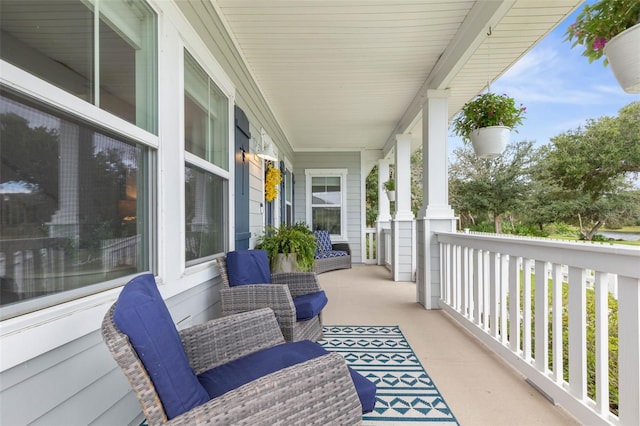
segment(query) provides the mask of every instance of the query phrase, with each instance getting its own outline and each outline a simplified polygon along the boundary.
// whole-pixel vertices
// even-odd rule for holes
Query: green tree
[[[536,160],[536,152],[531,141],[522,141],[517,143],[510,144],[502,155],[494,159],[485,159],[477,157],[470,146],[464,146],[454,150],[454,159],[450,168],[449,183],[450,201],[452,206],[461,216],[461,220],[474,222],[481,215],[486,215],[494,222],[494,229],[496,233],[502,233],[503,216],[509,212],[518,211],[531,183],[529,174],[531,166]]]
[[[630,214],[638,208],[636,199],[630,192],[629,178],[640,171],[640,102],[634,102],[621,109],[617,117],[602,117],[596,120],[588,120],[585,127],[563,133],[551,139],[551,146],[544,160],[549,179],[558,183],[562,189],[564,194],[571,193],[576,204],[573,216],[580,226],[580,232],[583,239],[591,240],[596,233],[609,220],[619,220],[621,215]]]

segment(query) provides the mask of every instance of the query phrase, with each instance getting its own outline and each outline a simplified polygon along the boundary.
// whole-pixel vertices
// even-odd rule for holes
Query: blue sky
[[[589,64],[587,58],[581,55],[583,49],[579,45],[572,49],[570,42],[564,40],[567,27],[575,21],[576,16],[583,7],[580,7],[500,78],[491,84],[491,91],[500,94],[505,93],[515,98],[517,104],[522,104],[527,107],[526,117],[522,125],[518,127],[518,133],[512,133],[510,141],[533,140],[538,145],[548,144],[551,138],[561,133],[584,125],[589,118],[596,119],[603,116],[615,116],[622,107],[634,101],[640,101],[640,94],[628,94],[620,88],[609,66],[604,67],[601,60]],[[451,149],[459,145],[459,138],[451,138]]]

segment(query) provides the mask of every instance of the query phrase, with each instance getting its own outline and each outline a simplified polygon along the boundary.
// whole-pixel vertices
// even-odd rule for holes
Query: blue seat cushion
[[[318,292],[310,293],[293,298],[293,302],[296,310],[296,317],[298,321],[302,321],[311,319],[317,316],[327,304],[328,299],[324,291],[320,291]]]
[[[306,340],[282,344],[256,352],[223,365],[219,366],[201,374],[197,377],[208,393],[210,398],[214,398],[259,378],[280,370],[329,353],[317,343]],[[365,377],[349,367],[349,371],[359,397],[364,413],[373,411],[375,403],[376,385]]]
[[[316,254],[315,258],[318,259],[330,258],[347,256],[349,254],[345,251],[339,250],[329,250],[331,251],[324,252],[320,255]]]
[[[230,287],[241,285],[254,284],[267,284],[272,282],[267,254],[264,250],[240,250],[227,252],[227,273]]]
[[[189,363],[177,330],[169,312],[158,290],[153,274],[145,274],[134,278],[125,285],[118,299],[113,316],[114,323],[120,331],[126,334],[148,373],[159,396],[167,416],[170,419],[208,401],[209,397],[205,388],[201,385]]]

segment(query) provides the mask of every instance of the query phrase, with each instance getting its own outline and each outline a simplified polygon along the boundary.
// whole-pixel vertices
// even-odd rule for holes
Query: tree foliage
[[[531,166],[535,160],[536,154],[531,141],[523,141],[509,145],[503,155],[493,159],[485,159],[477,157],[471,147],[463,146],[454,150],[455,159],[450,168],[449,186],[450,194],[450,203],[461,216],[461,219],[474,223],[479,215],[485,215],[494,222],[494,228],[497,233],[502,232],[502,220],[505,213],[519,210],[521,204],[531,185],[530,172]]]
[[[628,105],[621,109],[618,117],[602,117],[596,120],[589,119],[585,127],[565,132],[551,139],[551,145],[541,167],[546,170],[547,182],[557,182],[559,187],[557,192],[565,195],[560,198],[573,200],[573,217],[579,224],[582,237],[588,240],[609,220],[614,220],[622,214],[632,215],[639,209],[637,198],[630,192],[629,178],[640,171],[640,101]]]

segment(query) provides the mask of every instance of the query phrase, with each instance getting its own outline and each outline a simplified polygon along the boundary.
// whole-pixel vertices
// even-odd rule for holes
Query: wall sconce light
[[[273,149],[273,142],[269,135],[268,135],[264,129],[262,129],[261,134],[261,140],[258,147],[256,154],[259,157],[267,161],[276,161],[277,159],[276,155]]]

